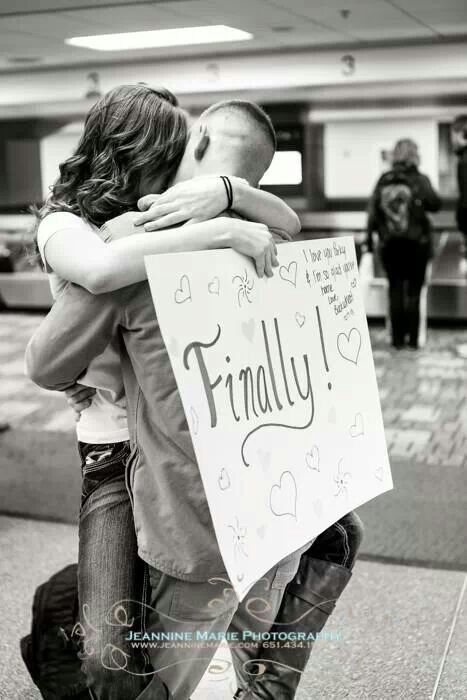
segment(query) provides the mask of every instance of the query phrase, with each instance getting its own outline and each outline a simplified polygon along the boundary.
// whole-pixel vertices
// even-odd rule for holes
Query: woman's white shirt
[[[77,436],[79,441],[94,444],[120,443],[129,439],[126,405],[117,339],[110,343],[102,354],[93,361],[84,375],[79,378],[79,383],[96,388],[96,392],[89,407],[82,412],[80,420],[77,424]],[[53,270],[47,262],[47,244],[58,232],[67,230],[78,236],[85,230],[90,230],[99,236],[99,230],[76,215],[66,212],[55,212],[47,215],[39,224],[37,235],[37,243],[44,266],[47,272],[52,295],[54,299],[64,290],[68,282]]]

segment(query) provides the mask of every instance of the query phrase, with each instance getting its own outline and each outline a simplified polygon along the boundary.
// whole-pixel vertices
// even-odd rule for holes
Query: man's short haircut
[[[462,132],[466,137],[467,135],[467,114],[463,114],[456,117],[452,125],[452,128],[454,132]]]
[[[275,151],[277,147],[277,140],[275,130],[271,119],[261,107],[255,103],[249,101],[237,99],[222,101],[211,106],[202,113],[201,117],[208,117],[217,112],[222,111],[230,111],[242,113],[259,127]]]

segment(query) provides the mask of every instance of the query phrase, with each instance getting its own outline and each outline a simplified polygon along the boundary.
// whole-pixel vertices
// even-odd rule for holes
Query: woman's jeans
[[[81,507],[79,522],[79,546],[78,583],[80,610],[80,632],[82,636],[82,651],[80,655],[92,696],[99,700],[128,700],[135,699],[153,676],[145,676],[146,656],[142,653],[129,648],[125,638],[129,631],[142,631],[144,624],[144,601],[146,594],[147,579],[144,562],[139,559],[131,505],[125,483],[125,471],[129,453],[129,443],[97,445],[79,443],[83,474]]]
[[[144,564],[138,557],[131,505],[125,482],[125,473],[129,452],[128,443],[96,445],[79,443],[83,474],[82,500],[80,515],[78,580],[82,643],[81,658],[92,696],[99,700],[165,699],[167,695],[164,679],[176,699],[190,696],[208,665],[216,649],[184,651],[146,649],[125,639],[133,633],[169,628],[170,632],[184,630],[224,633],[230,626],[239,630],[245,628],[260,631],[269,629],[279,608],[285,587],[294,578],[300,559],[300,551],[287,557],[274,567],[255,586],[240,607],[227,578],[197,584],[174,579]],[[247,604],[251,596],[257,602],[260,597],[268,612],[265,620],[252,614]],[[239,675],[243,672],[244,658],[238,655],[236,666]],[[151,592],[147,590],[149,571],[151,579]],[[151,667],[159,671],[165,667],[161,677]],[[152,667],[148,664],[150,652]]]

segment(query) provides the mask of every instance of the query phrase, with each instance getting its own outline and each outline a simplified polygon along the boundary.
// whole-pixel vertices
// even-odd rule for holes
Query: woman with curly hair
[[[138,199],[151,192],[151,207],[157,194],[165,190],[182,158],[187,140],[186,120],[171,92],[140,85],[115,88],[92,107],[85,121],[84,132],[74,154],[60,166],[60,175],[38,216],[37,243],[55,298],[71,280],[97,295],[145,280],[144,255],[177,251],[230,247],[253,258],[259,274],[270,275],[277,262],[275,246],[266,224],[293,234],[297,231],[297,215],[280,200],[236,178],[230,178],[231,193],[221,177],[205,177],[177,184],[176,199],[168,197],[160,214],[171,225],[182,219],[189,222],[180,228],[150,232],[135,228],[135,234],[107,242],[105,222],[137,208]],[[92,363],[78,385],[68,390],[69,400],[78,412],[77,432],[83,479],[79,527],[78,581],[83,668],[93,697],[128,700],[137,696],[151,676],[146,670],[146,658],[126,646],[127,623],[134,630],[144,626],[143,605],[146,583],[143,563],[139,560],[131,506],[125,483],[125,469],[130,453],[128,427],[118,348],[111,345]],[[235,210],[248,219],[262,218],[262,224],[223,216],[201,223],[190,223],[216,216],[226,208],[226,190],[228,202],[235,201]],[[156,700],[169,697],[162,682]],[[90,386],[95,394],[89,399]]]

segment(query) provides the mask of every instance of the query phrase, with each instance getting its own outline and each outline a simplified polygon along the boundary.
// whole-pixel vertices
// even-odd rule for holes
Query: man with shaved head
[[[149,683],[138,696],[138,700],[188,700],[203,676],[219,640],[228,630],[240,632],[246,629],[251,633],[269,632],[281,608],[277,624],[294,623],[317,608],[321,627],[350,575],[346,564],[332,570],[332,601],[327,596],[329,568],[302,567],[289,606],[280,608],[285,589],[296,575],[302,553],[310,548],[308,544],[279,563],[254,586],[241,606],[231,588],[217,542],[179,393],[157,320],[147,282],[96,296],[71,284],[59,298],[29,344],[27,355],[28,370],[34,381],[45,388],[63,390],[73,384],[116,334],[122,341],[121,357],[133,450],[127,481],[133,508],[140,557],[148,564],[151,593],[147,613],[147,631],[146,644],[154,672]],[[193,127],[172,188],[166,194],[143,197],[144,214],[128,212],[105,225],[111,239],[133,234],[145,223],[147,231],[174,225],[190,217],[193,210],[188,197],[198,196],[201,202],[207,177],[199,178],[199,193],[188,194],[182,183],[196,176],[216,177],[216,186],[225,187],[228,210],[242,211],[242,187],[237,188],[234,202],[230,178],[242,178],[256,188],[273,157],[277,143],[271,120],[256,104],[235,100],[220,103],[203,112]],[[298,670],[284,677],[281,655],[269,656],[271,663],[263,681],[254,681],[256,651],[247,651],[234,643],[231,648],[241,697],[288,700],[294,696],[300,673],[304,668],[310,652],[302,654]],[[307,575],[324,577],[319,596],[310,601]],[[247,608],[251,598],[263,599],[268,615],[251,615]],[[272,253],[259,272],[271,274],[274,261]],[[160,641],[166,633],[180,635],[179,644]],[[345,538],[346,561],[353,562],[352,542]],[[302,590],[307,609],[297,606],[297,589]],[[125,666],[125,653],[117,654],[115,670]],[[109,675],[109,669],[95,665],[93,672]],[[212,643],[200,646],[198,634]],[[329,606],[322,610],[320,599]]]
[[[202,113],[192,130],[183,159],[176,176],[175,182],[193,176],[193,165],[196,164],[196,175],[211,174],[216,171],[224,173],[224,168],[228,168],[231,175],[244,178],[252,185],[257,185],[272,161],[276,148],[276,136],[271,120],[259,106],[247,101],[231,100],[213,105]]]

